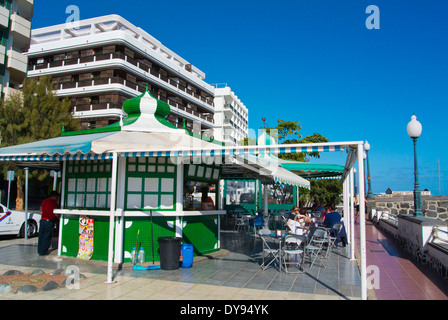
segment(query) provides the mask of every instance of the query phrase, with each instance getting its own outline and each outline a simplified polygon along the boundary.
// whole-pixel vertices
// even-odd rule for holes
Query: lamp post
[[[367,170],[368,191],[366,198],[369,199],[375,199],[375,198],[372,192],[371,185],[371,180],[369,162],[368,152],[370,149],[370,145],[367,140],[365,144],[364,143],[364,148],[366,152]]]
[[[367,176],[366,156],[366,152],[364,150],[363,155],[363,176],[364,178],[362,184],[363,182],[364,190],[364,195],[366,198],[366,192],[367,188],[366,184]]]
[[[407,132],[413,141],[414,149],[414,206],[415,216],[423,216],[421,209],[421,193],[419,187],[418,177],[417,160],[417,150],[416,148],[417,144],[417,140],[422,132],[422,127],[421,122],[417,121],[417,117],[413,114],[410,121],[407,126]]]

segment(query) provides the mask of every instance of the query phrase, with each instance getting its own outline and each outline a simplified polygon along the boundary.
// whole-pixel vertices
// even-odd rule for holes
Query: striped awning
[[[111,132],[62,137],[9,147],[0,148],[0,161],[54,161],[77,160],[111,159],[113,153],[117,153],[119,157],[193,157],[197,156],[208,157],[233,155],[234,156],[274,154],[309,152],[331,152],[343,150],[358,142],[276,145],[260,146],[256,145],[242,146],[224,146],[199,139],[181,132],[177,134],[170,134],[154,132],[132,132],[120,131],[118,132]]]
[[[251,171],[252,175],[247,176],[242,174],[235,179],[235,176],[227,177],[232,180],[251,178],[257,179],[261,181],[265,184],[286,184],[310,189],[310,182],[307,180],[289,171],[258,156],[246,155],[235,157],[232,167],[240,167],[249,169]],[[226,175],[224,173],[222,178],[226,179]],[[225,169],[222,171],[225,173]]]
[[[152,132],[126,132],[122,131],[73,136],[68,136],[34,142],[0,149],[0,161],[52,161],[75,160],[110,159],[115,151],[121,157],[165,157],[225,156],[232,155],[236,156],[291,153],[308,152],[325,152],[340,151],[355,143],[309,144],[257,146],[234,146],[228,147],[201,140],[192,136],[167,134]]]

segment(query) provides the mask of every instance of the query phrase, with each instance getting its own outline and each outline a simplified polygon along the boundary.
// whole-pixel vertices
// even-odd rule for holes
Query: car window
[[[0,213],[5,213],[5,210],[3,206],[0,206]]]

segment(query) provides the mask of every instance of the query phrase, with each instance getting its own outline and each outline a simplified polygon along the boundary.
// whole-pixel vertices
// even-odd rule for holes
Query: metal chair
[[[301,247],[301,245],[304,240],[304,236],[291,235],[287,235],[285,241],[284,248],[282,254],[282,262],[286,273],[300,273],[303,269],[303,250]],[[299,271],[295,272],[288,270],[288,266],[293,265],[299,266]],[[294,260],[288,261],[286,256],[292,256],[297,258]]]
[[[262,241],[263,245],[262,263],[260,267],[263,271],[267,269],[273,262],[277,262],[280,268],[281,266],[281,261],[280,252],[279,248],[275,248],[273,242],[269,243],[266,238],[271,232],[271,231],[266,229],[262,229],[258,231],[258,234]],[[267,258],[271,258],[268,264],[266,264],[266,259],[269,259]]]
[[[245,230],[247,227],[247,221],[243,218],[237,218],[235,223],[235,227],[238,233],[239,232],[241,231],[241,229]]]
[[[342,230],[343,226],[342,224],[338,223],[339,224],[334,224],[329,233],[328,246],[326,254],[326,256],[328,255],[328,251],[334,248],[338,248],[336,247],[336,243]]]
[[[318,257],[322,265],[325,269],[325,265],[320,255],[321,252],[325,243],[328,243],[328,237],[327,230],[323,228],[316,228],[312,234],[310,232],[310,238],[307,245],[305,247],[305,255],[308,255],[311,261],[310,268],[311,269]]]

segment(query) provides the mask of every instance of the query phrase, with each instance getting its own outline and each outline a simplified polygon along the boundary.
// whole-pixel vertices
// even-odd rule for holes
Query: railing
[[[448,244],[448,231],[438,228],[440,227],[434,226],[432,230],[432,239],[431,241],[432,243],[437,242],[441,242],[447,244]]]
[[[68,65],[73,65],[83,63],[115,59],[121,59],[158,78],[183,92],[184,92],[209,105],[213,107],[214,105],[213,98],[209,97],[204,97],[199,95],[195,92],[182,85],[165,75],[158,72],[153,68],[151,68],[143,62],[126,55],[120,52],[115,52],[113,53],[105,53],[86,56],[76,58],[64,59],[50,62],[46,62],[37,64],[30,65],[30,70],[39,70],[56,67],[60,67]]]
[[[121,105],[117,103],[103,102],[99,102],[101,103],[85,104],[77,104],[74,108],[73,112],[79,112],[92,111],[99,110],[122,109]]]
[[[145,92],[145,86],[139,84],[125,79],[121,77],[115,76],[117,77],[106,78],[102,78],[94,80],[83,80],[75,82],[67,82],[55,83],[55,89],[57,90],[77,88],[82,87],[86,87],[98,85],[113,84],[118,83],[141,92]],[[209,113],[203,114],[192,108],[190,104],[186,106],[173,100],[163,96],[157,95],[158,99],[168,103],[171,106],[178,110],[181,110],[185,112],[200,118],[214,124],[213,116]],[[74,112],[98,110],[103,109],[108,109],[105,103],[95,103],[93,104],[84,104],[76,106]],[[121,106],[117,106],[117,108],[121,108]]]
[[[381,220],[382,220],[396,226],[398,226],[398,219],[397,215],[391,213],[387,211],[377,211],[376,209],[372,209],[372,214],[371,212],[372,217],[371,217],[374,221],[378,222]]]

